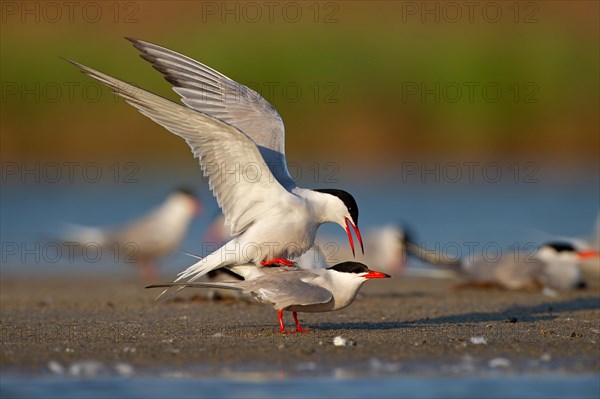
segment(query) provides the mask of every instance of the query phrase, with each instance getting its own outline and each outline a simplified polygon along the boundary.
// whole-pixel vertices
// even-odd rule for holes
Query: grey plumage
[[[314,280],[321,275],[295,267],[265,267],[261,276],[248,280],[215,283],[214,282],[171,283],[152,285],[146,288],[171,287],[188,287],[225,289],[234,290],[251,295],[260,302],[270,304],[276,309],[284,309],[294,305],[303,306],[327,303],[332,300],[332,292],[321,286],[315,284]]]
[[[181,96],[182,102],[190,108],[209,115],[235,127],[249,136],[257,145],[261,154],[272,173],[283,187],[290,190],[297,186],[287,171],[285,155],[285,131],[283,121],[273,106],[255,91],[234,81],[221,73],[195,60],[171,50],[154,44],[127,37],[141,53],[141,57],[151,63],[154,68],[164,75],[165,79],[173,85],[173,90]]]

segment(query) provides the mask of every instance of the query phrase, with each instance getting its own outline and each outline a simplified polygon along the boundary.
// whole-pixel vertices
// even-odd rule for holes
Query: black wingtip
[[[58,58],[68,63],[77,67],[79,67],[77,63],[71,60],[61,56],[58,56]]]
[[[77,63],[76,62],[61,56],[58,56],[58,58],[69,63],[73,65],[76,65],[77,67]]]
[[[62,57],[58,57],[76,67],[80,70],[81,73],[87,74],[87,73],[84,66],[81,64],[75,61]]]
[[[152,44],[130,37],[124,37],[124,38],[132,43],[134,48],[135,48],[142,53],[138,55],[143,59],[144,59],[152,64],[154,64],[155,58],[147,53],[147,47]]]
[[[124,38],[133,44],[134,47],[140,51],[144,52],[144,46],[143,42],[138,39],[131,37],[129,37],[125,36]]]

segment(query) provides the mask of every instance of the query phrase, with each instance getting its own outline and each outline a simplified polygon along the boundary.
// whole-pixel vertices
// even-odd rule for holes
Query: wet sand
[[[1,331],[2,335],[0,363],[3,372],[48,372],[51,361],[66,367],[81,361],[93,360],[105,365],[124,364],[131,366],[137,373],[152,373],[174,370],[189,370],[209,374],[222,374],[224,370],[253,371],[315,371],[332,369],[411,373],[440,373],[445,374],[502,370],[516,373],[553,371],[579,373],[600,372],[600,293],[597,288],[563,293],[556,297],[545,296],[538,292],[514,292],[470,289],[452,290],[453,281],[413,278],[400,278],[366,283],[354,304],[341,311],[317,314],[299,314],[303,327],[311,329],[311,334],[279,335],[275,310],[270,307],[253,302],[225,300],[216,302],[203,299],[201,290],[187,289],[175,300],[160,304],[153,302],[158,290],[144,290],[142,282],[131,279],[100,277],[19,277],[3,275],[1,283]],[[340,348],[332,343],[336,336],[343,336],[351,344]],[[289,313],[285,318],[288,326],[293,328],[293,321]]]

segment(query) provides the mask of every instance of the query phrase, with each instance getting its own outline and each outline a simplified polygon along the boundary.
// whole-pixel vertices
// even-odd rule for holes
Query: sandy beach
[[[158,291],[145,290],[140,282],[130,279],[84,276],[61,279],[57,277],[21,277],[3,276],[1,286],[1,326],[2,338],[0,362],[3,372],[46,373],[56,364],[66,367],[81,361],[94,361],[105,365],[126,364],[138,373],[153,373],[159,370],[193,370],[208,374],[221,374],[226,371],[284,371],[340,369],[411,373],[462,373],[470,371],[503,370],[512,372],[561,371],[576,373],[600,372],[600,295],[597,288],[565,293],[553,298],[537,292],[509,292],[497,290],[454,289],[451,281],[416,278],[401,278],[366,283],[354,305],[338,312],[299,315],[304,327],[313,331],[306,334],[282,335],[277,332],[276,313],[272,308],[254,302],[226,300],[209,302],[201,296],[201,290],[187,289],[179,298],[158,305],[153,300]],[[334,346],[333,341],[337,335],[347,339],[347,346]],[[287,315],[286,322],[293,327],[292,315]]]

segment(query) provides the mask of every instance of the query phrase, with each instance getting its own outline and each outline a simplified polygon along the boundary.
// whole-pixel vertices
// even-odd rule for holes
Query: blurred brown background
[[[196,59],[261,92],[276,107],[286,123],[288,159],[295,161],[318,159],[375,167],[406,160],[475,160],[532,161],[571,170],[597,170],[599,159],[599,5],[598,1],[486,2],[376,2],[171,2],[165,1],[45,3],[41,2],[2,1],[1,72],[2,89],[1,154],[3,161],[36,160],[132,160],[173,166],[194,164],[184,143],[112,96],[58,57],[73,59],[176,100],[168,85],[122,36],[131,36],[163,45]]]

